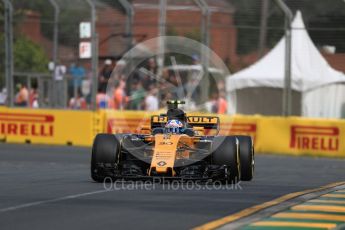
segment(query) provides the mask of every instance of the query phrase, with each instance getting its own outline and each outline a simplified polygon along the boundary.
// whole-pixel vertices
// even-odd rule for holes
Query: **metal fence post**
[[[53,42],[53,52],[52,57],[54,65],[54,67],[52,73],[52,81],[54,81],[55,71],[57,65],[58,59],[58,38],[59,20],[60,8],[56,1],[54,0],[49,0],[54,9],[54,23]],[[51,98],[53,103],[53,106],[56,106],[56,94],[55,91],[52,95],[54,96]]]
[[[291,114],[291,65],[292,45],[292,41],[291,32],[292,34],[291,24],[293,19],[293,15],[292,12],[284,2],[283,0],[275,0],[280,9],[284,12],[285,16],[285,43],[286,41],[285,50],[285,78],[284,82],[283,99],[283,116],[290,116]]]
[[[91,32],[92,36],[91,40],[92,44],[92,77],[91,104],[92,109],[95,110],[97,109],[96,94],[97,96],[98,86],[98,36],[96,33],[96,8],[95,4],[93,0],[86,0],[86,1],[90,7],[91,11]]]
[[[266,46],[267,31],[267,27],[268,13],[270,0],[261,0],[261,14],[260,31],[258,49],[258,54],[260,58],[264,55],[265,50]]]
[[[167,4],[167,0],[160,0],[159,11],[159,34],[158,45],[159,49],[158,60],[157,58],[158,69],[157,73],[158,77],[161,77],[162,75],[165,59],[164,55],[165,51],[165,38],[164,38],[166,35],[166,18]]]
[[[201,10],[202,14],[202,19],[201,32],[202,42],[205,46],[209,47],[210,41],[209,31],[210,25],[211,12],[207,3],[203,0],[195,0],[195,2]],[[207,64],[205,62],[207,61],[203,60],[203,64]],[[204,53],[204,50],[202,50],[202,53]],[[207,55],[206,58],[208,59]]]
[[[5,8],[4,33],[5,31],[5,72],[6,78],[7,100],[7,106],[12,107],[14,103],[14,93],[13,74],[14,70],[13,51],[13,8],[12,3],[8,0],[3,0],[3,1]]]
[[[202,86],[201,101],[205,101],[208,99],[209,89],[209,55],[210,55],[208,50],[210,45],[210,32],[209,32],[211,16],[211,12],[208,5],[205,0],[195,0],[195,2],[201,10],[202,14],[202,21],[201,30],[202,42],[204,46],[201,51],[201,61],[203,69],[204,74],[204,78],[201,82]]]
[[[128,49],[129,51],[132,47],[133,37],[133,24],[134,10],[132,6],[128,1],[129,0],[119,0],[120,4],[122,5],[126,12],[127,17],[126,24],[126,36],[128,40],[127,41]]]

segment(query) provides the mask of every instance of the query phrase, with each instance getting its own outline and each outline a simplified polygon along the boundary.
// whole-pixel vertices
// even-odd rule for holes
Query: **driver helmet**
[[[166,132],[169,133],[182,133],[184,129],[184,126],[182,122],[178,120],[174,119],[170,120],[166,123],[165,128]]]

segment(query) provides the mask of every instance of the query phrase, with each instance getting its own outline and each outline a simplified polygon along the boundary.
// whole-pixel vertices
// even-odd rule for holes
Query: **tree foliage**
[[[28,72],[38,72],[40,73],[48,71],[48,64],[49,60],[44,51],[41,47],[30,40],[24,37],[18,37],[14,42],[13,48],[14,62],[14,67],[17,72],[23,71]],[[0,69],[2,75],[5,69],[4,63],[4,57],[0,64]],[[0,48],[0,56],[5,57],[5,50],[3,45]],[[0,44],[4,44],[4,36],[0,36]]]
[[[48,70],[48,64],[49,60],[44,51],[41,47],[30,40],[24,37],[20,37],[15,40],[14,45],[14,66],[16,71],[35,72],[40,72],[38,73],[47,72]]]

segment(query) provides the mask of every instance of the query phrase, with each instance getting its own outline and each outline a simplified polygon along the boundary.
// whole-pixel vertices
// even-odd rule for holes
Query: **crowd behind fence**
[[[96,97],[97,109],[134,110],[139,110],[156,111],[166,106],[165,102],[174,99],[189,98],[188,104],[190,108],[195,108],[202,103],[200,95],[201,89],[198,78],[203,70],[199,64],[188,66],[184,65],[172,66],[164,68],[162,78],[156,78],[157,68],[155,59],[151,58],[144,63],[140,69],[136,69],[129,77],[123,74],[114,74],[114,67],[127,64],[122,60],[114,63],[109,59],[106,60],[98,75],[98,91]],[[91,108],[91,99],[92,77],[91,72],[78,63],[73,63],[69,67],[61,66],[58,67],[52,77],[51,73],[42,74],[38,73],[25,73],[15,72],[14,79],[15,86],[14,97],[14,106],[19,107],[36,108],[67,108],[75,110],[87,110]],[[226,113],[227,109],[227,105],[225,97],[225,79],[221,70],[213,69],[209,69],[209,76],[215,79],[210,85],[211,89],[209,93],[210,98],[201,109],[205,109],[209,112],[220,113]],[[3,94],[0,102],[4,103],[6,99]],[[107,82],[115,82],[110,87]]]

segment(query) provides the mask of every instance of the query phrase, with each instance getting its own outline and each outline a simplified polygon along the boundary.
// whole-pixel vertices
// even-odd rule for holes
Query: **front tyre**
[[[102,171],[100,166],[113,165],[118,162],[119,155],[120,151],[120,141],[115,135],[109,134],[99,134],[95,137],[92,149],[91,166],[91,177],[94,181],[99,182],[103,182],[107,175]]]
[[[252,180],[254,173],[255,160],[254,151],[254,147],[252,139],[250,136],[236,136],[239,141],[240,154],[241,170],[241,180],[244,181],[248,181]]]

